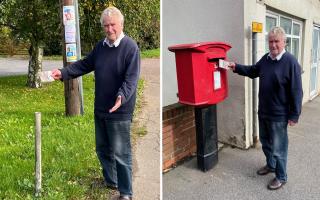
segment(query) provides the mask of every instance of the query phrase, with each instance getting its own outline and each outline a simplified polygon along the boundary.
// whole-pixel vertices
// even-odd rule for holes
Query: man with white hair
[[[132,160],[130,136],[130,129],[136,98],[136,91],[140,70],[140,55],[138,45],[129,37],[123,34],[123,30],[124,18],[120,10],[114,7],[109,7],[103,11],[100,19],[102,27],[106,35],[104,39],[99,42],[87,57],[70,65],[69,67],[55,70],[51,73],[54,79],[72,79],[95,70],[95,101],[94,108],[95,130],[96,152],[102,167],[106,186],[113,189],[118,189],[120,193],[119,200],[128,200],[132,199]]]
[[[275,177],[268,185],[268,189],[273,190],[281,188],[287,181],[287,176],[286,169],[287,165],[288,143],[287,125],[294,126],[298,121],[301,110],[303,92],[301,78],[301,68],[295,57],[288,52],[285,51],[286,39],[285,31],[280,27],[275,27],[268,33],[269,52],[262,57],[255,65],[249,66],[242,65],[231,62],[229,66],[234,72],[240,75],[247,76],[253,79],[259,77],[259,107],[258,111],[259,121],[259,135],[263,151],[266,157],[266,165],[257,171],[257,175],[265,175],[269,173],[275,173]]]

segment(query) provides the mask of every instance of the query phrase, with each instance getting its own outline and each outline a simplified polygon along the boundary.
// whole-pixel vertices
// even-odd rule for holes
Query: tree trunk
[[[36,44],[32,44],[29,49],[29,55],[30,57],[28,69],[28,73],[27,86],[33,88],[38,88],[42,86],[39,78],[37,75],[38,72],[42,71],[42,65],[43,53],[43,49],[40,45]]]

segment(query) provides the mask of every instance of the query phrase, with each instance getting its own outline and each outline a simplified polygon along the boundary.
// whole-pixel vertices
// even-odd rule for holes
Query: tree
[[[101,12],[109,5],[108,1],[101,1],[83,0],[79,0],[80,25],[81,41],[81,45],[82,51],[85,54],[89,53],[93,48],[97,42],[97,41],[102,40],[101,39],[104,34],[99,20]]]
[[[42,65],[43,47],[46,41],[50,40],[55,34],[60,34],[60,30],[59,5],[59,1],[49,1],[35,0],[31,1],[25,0],[5,0],[0,2],[0,12],[1,18],[0,25],[8,27],[12,30],[12,34],[16,40],[22,40],[26,41],[30,44],[29,49],[29,57],[30,55],[28,70],[27,86],[34,88],[41,87],[41,82],[37,77],[37,73],[42,70]]]
[[[102,11],[109,6],[114,6],[120,9],[123,14],[125,19],[124,28],[124,32],[138,42],[140,48],[144,50],[147,49],[158,48],[160,45],[160,0],[142,0],[138,1],[126,0],[79,0],[80,8],[80,14],[81,44],[83,52],[87,53],[87,52],[91,51],[94,46],[104,35],[101,27],[100,20],[100,16]]]

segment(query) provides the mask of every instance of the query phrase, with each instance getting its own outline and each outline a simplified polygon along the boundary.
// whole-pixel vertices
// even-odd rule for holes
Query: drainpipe
[[[257,101],[258,97],[257,92],[257,78],[254,78],[252,81],[252,118],[253,128],[252,132],[253,142],[253,147],[257,147],[256,146],[258,142],[257,131],[258,133],[257,111]],[[252,64],[256,64],[257,60],[257,32],[252,32]]]

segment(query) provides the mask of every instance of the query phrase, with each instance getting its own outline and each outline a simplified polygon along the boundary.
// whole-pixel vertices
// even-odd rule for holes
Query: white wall
[[[220,41],[229,43],[233,47],[228,55],[230,59],[234,59],[243,61],[243,40],[238,38],[243,38],[243,17],[242,0],[203,0],[199,1],[193,0],[162,0],[162,44],[163,66],[163,74],[162,78],[163,88],[162,94],[163,102],[163,106],[165,106],[176,103],[178,101],[176,96],[177,90],[175,63],[174,53],[168,51],[168,47],[176,44],[202,42],[209,41]]]
[[[211,41],[220,41],[229,43],[233,48],[228,52],[228,59],[236,62],[243,63],[245,58],[244,53],[244,39],[246,33],[244,29],[244,15],[243,0],[203,0],[199,1],[191,0],[163,0],[162,3],[162,65],[163,69],[162,78],[162,89],[163,107],[178,102],[176,95],[177,89],[175,63],[175,58],[173,53],[167,50],[169,46],[178,44]],[[232,72],[228,72],[229,93],[228,98],[217,105],[218,121],[218,130],[219,140],[225,142],[234,144],[245,149],[244,135],[248,129],[243,125],[246,123],[245,116],[245,86],[244,82],[245,78],[237,75]]]

